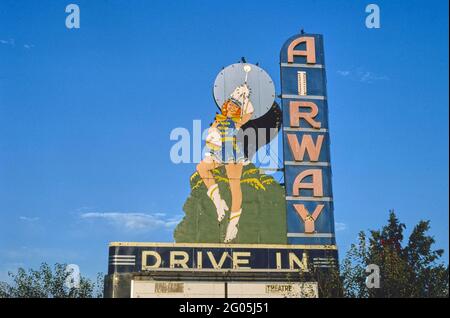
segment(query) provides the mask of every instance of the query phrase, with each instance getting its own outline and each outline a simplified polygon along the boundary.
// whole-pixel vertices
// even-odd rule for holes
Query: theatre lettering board
[[[219,272],[223,271],[246,272],[250,271],[271,272],[307,272],[313,266],[328,266],[332,265],[336,256],[336,248],[329,246],[320,247],[301,245],[268,245],[246,244],[207,244],[203,243],[193,244],[171,243],[128,243],[117,242],[110,243],[109,252],[109,273],[143,272],[159,270],[179,272],[188,271],[214,271]]]

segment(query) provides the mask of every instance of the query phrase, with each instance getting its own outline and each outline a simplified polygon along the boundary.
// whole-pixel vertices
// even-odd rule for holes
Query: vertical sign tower
[[[325,65],[322,34],[301,34],[289,38],[283,46],[280,55],[282,104],[283,112],[283,136],[284,172],[286,191],[287,225],[287,239],[289,244],[320,245],[335,245],[335,238],[330,158],[330,142],[328,126],[328,112]]]

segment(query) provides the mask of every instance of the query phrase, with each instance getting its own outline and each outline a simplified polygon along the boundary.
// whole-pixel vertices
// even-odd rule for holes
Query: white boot
[[[221,197],[219,192],[219,188],[217,184],[213,184],[208,190],[207,193],[208,197],[210,197],[214,204],[216,208],[217,216],[218,221],[221,222],[223,219],[225,215],[225,211],[228,211],[228,207],[225,201]]]
[[[235,212],[231,212],[230,216],[230,220],[228,225],[225,239],[224,243],[228,243],[233,240],[237,236],[238,230],[238,225],[242,209],[239,209],[241,210]]]

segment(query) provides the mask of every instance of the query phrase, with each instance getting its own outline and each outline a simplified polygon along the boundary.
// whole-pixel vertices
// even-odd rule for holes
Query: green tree
[[[30,269],[28,271],[22,268],[18,268],[17,273],[8,272],[12,283],[0,282],[0,298],[98,298],[103,296],[103,276],[99,272],[96,283],[87,278],[80,275],[79,282],[76,287],[70,271],[65,269],[68,267],[64,264],[56,263],[52,268],[46,263],[42,263],[38,270]]]
[[[420,221],[414,228],[407,242],[404,242],[404,231],[406,226],[398,220],[394,211],[390,211],[387,225],[376,231],[370,231],[370,238],[364,232],[360,232],[358,243],[352,245],[341,265],[341,279],[345,297],[449,297],[449,267],[439,262],[444,251],[440,249],[434,250],[432,247],[435,242],[434,238],[426,234],[430,228],[430,221]],[[367,288],[366,283],[367,274],[366,267],[371,264],[376,264],[380,270],[380,288]]]
[[[344,296],[343,283],[339,270],[338,266],[326,269],[320,268],[315,268],[311,265],[310,271],[312,278],[312,280],[318,282],[318,289],[319,297],[324,298],[340,298]]]

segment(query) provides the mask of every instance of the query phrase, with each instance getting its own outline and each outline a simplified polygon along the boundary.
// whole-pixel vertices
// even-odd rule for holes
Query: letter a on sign
[[[300,37],[291,42],[291,43],[288,48],[288,63],[293,63],[294,61],[294,56],[305,56],[306,58],[306,62],[309,64],[315,64],[316,62],[315,41],[314,37]],[[302,43],[306,43],[306,50],[295,50],[295,47]]]
[[[293,186],[293,195],[300,196],[300,189],[313,189],[313,196],[318,197],[323,196],[322,169],[310,169],[302,172],[295,178]],[[307,176],[312,176],[312,182],[302,182]]]

